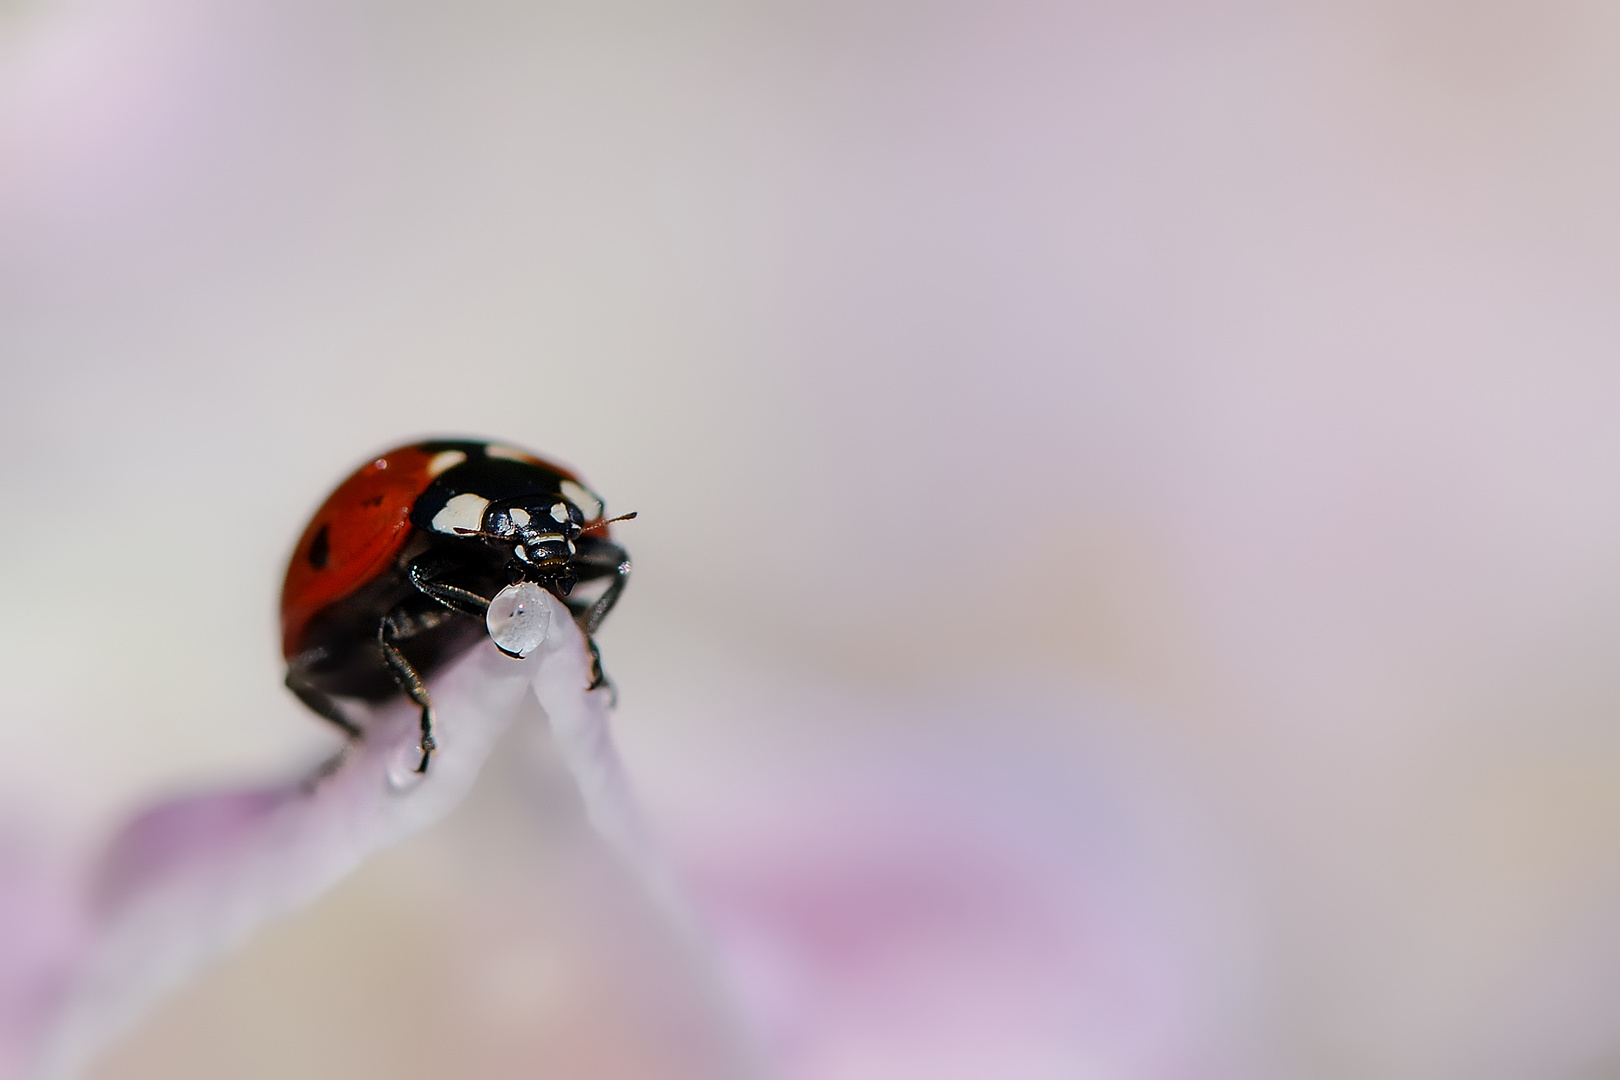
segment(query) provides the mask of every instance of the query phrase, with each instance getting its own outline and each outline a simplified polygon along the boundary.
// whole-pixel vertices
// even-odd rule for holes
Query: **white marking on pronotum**
[[[490,502],[476,494],[464,493],[452,497],[431,521],[431,528],[436,532],[454,534],[461,532],[476,532],[481,529],[484,513]]]
[[[462,451],[456,450],[447,450],[434,455],[430,460],[427,467],[429,477],[436,477],[451,468],[464,462],[468,456]]]
[[[514,546],[514,553],[519,560],[526,562],[531,561],[524,545],[520,544]]]
[[[508,511],[513,521],[520,525],[528,525],[532,519],[526,509],[519,507],[513,507]]]
[[[528,462],[534,462],[534,456],[526,452],[509,446],[498,444],[491,444],[486,447],[486,453],[489,457]]]
[[[603,509],[601,501],[591,492],[575,481],[564,479],[560,485],[561,493],[581,509],[588,521],[595,520],[601,516]]]
[[[569,519],[569,513],[567,504],[559,502],[551,506],[550,513],[552,519],[560,523],[566,523]]]

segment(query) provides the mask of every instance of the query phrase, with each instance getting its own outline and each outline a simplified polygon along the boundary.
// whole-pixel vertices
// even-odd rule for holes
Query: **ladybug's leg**
[[[420,592],[450,609],[481,621],[485,619],[490,601],[468,590],[433,580],[433,570],[419,559],[409,565],[408,574],[412,585]]]
[[[593,635],[614,606],[628,581],[632,566],[628,554],[617,544],[598,538],[591,537],[580,540],[577,553],[570,563],[582,582],[611,576],[612,580],[605,591],[591,604],[575,614],[575,621],[587,636]]]
[[[409,636],[409,615],[401,609],[397,609],[379,622],[377,642],[383,659],[401,690],[421,709],[420,722],[422,759],[415,772],[425,773],[435,746],[431,699],[422,678],[394,643],[398,638]]]
[[[336,725],[351,739],[359,739],[362,733],[361,728],[346,716],[333,698],[310,682],[306,673],[310,660],[310,653],[298,655],[289,662],[285,684],[303,703],[318,715]]]
[[[594,634],[610,610],[615,606],[628,580],[632,565],[627,553],[617,543],[590,536],[579,541],[577,554],[570,564],[582,582],[612,576],[606,590],[592,603],[574,612],[575,620],[585,634],[592,660],[590,690],[606,685],[613,703],[617,704],[616,689],[601,667],[599,648],[594,639]]]
[[[587,691],[605,687],[608,693],[610,706],[616,708],[618,704],[618,695],[616,685],[611,678],[607,675],[602,667],[599,647],[593,637],[585,637],[591,659],[591,676]]]

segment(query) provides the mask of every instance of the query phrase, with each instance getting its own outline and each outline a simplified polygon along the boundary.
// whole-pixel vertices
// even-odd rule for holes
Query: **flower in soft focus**
[[[1242,1029],[1253,997],[1232,884],[1196,816],[1134,750],[1072,715],[1026,700],[1001,698],[939,706],[822,701],[838,734],[794,741],[791,753],[759,758],[729,781],[714,777],[706,797],[692,791],[670,830],[778,1076],[793,1080],[849,1080],[884,1077],[1134,1078],[1255,1076]],[[894,732],[895,713],[908,713],[904,736]]]
[[[1129,758],[1096,743],[1090,775],[1041,767],[1035,745],[1009,743],[1007,733],[1039,734],[1031,706],[987,701],[956,716],[927,713],[909,739],[850,737],[859,708],[843,707],[843,736],[793,756],[764,754],[675,801],[673,819],[658,826],[698,905],[695,911],[645,837],[610,741],[603,693],[587,693],[583,644],[562,612],[563,642],[522,663],[479,649],[436,684],[443,740],[429,776],[414,776],[414,708],[384,709],[334,770],[277,785],[174,799],[144,812],[119,834],[74,895],[42,873],[9,873],[4,1045],[11,1076],[70,1078],[166,997],[279,919],[316,900],[367,859],[445,817],[474,787],[480,771],[501,740],[532,682],[567,779],[600,846],[615,858],[681,961],[662,975],[709,1027],[660,1067],[660,1076],[857,1080],[862,1077],[1218,1077],[1240,1076],[1227,1022],[1242,979],[1218,952],[1221,881],[1194,854],[1196,838],[1170,804],[1147,796],[1153,785],[1120,782]],[[986,743],[981,721],[994,720],[1003,737]]]

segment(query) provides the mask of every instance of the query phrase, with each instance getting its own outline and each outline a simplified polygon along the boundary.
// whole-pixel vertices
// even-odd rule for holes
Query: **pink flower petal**
[[[367,734],[330,773],[263,787],[176,798],[142,813],[122,831],[98,866],[86,941],[61,978],[54,1011],[41,1033],[31,1076],[53,1078],[75,1075],[96,1050],[198,970],[227,954],[268,923],[313,901],[370,856],[442,819],[468,793],[497,741],[533,691],[542,703],[592,820],[688,941],[697,942],[667,876],[656,866],[632,808],[609,736],[605,692],[588,692],[589,659],[581,636],[559,601],[549,598],[555,627],[539,650],[523,661],[502,656],[492,644],[480,647],[434,681],[438,748],[427,776],[416,775],[418,720],[416,708],[402,701],[378,711],[367,724]]]
[[[1243,958],[1247,951],[1230,882],[1190,812],[1138,756],[1099,741],[1052,764],[1053,749],[1021,744],[1034,725],[1033,708],[1006,702],[981,705],[990,725],[935,714],[927,742],[870,734],[894,727],[892,717],[795,743],[743,777],[716,775],[708,798],[660,806],[673,848],[687,857],[695,891],[716,927],[732,974],[764,1038],[775,1075],[791,1080],[835,1080],[911,1076],[961,1080],[993,1075],[1032,1080],[1095,1076],[1136,1080],[1254,1076],[1244,1035],[1244,1012],[1254,1004]]]

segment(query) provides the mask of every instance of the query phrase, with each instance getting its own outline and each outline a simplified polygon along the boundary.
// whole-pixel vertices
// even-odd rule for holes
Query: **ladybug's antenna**
[[[581,531],[583,533],[603,528],[613,523],[634,519],[638,516],[637,512],[631,512],[608,519],[600,520],[582,526]]]

